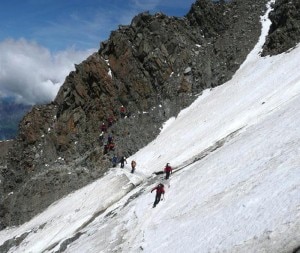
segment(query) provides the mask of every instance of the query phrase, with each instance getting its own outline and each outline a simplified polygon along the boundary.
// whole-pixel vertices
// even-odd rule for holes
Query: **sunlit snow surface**
[[[129,165],[123,170],[119,168],[113,169],[103,178],[71,194],[50,206],[47,210],[20,227],[0,231],[0,245],[15,237],[24,236],[23,241],[9,252],[89,252],[256,252],[291,252],[300,245],[300,63],[300,46],[279,56],[260,58],[259,53],[270,24],[265,15],[262,19],[263,26],[261,39],[232,79],[225,84],[212,90],[207,90],[188,108],[182,111],[176,119],[172,119],[166,123],[160,135],[150,144],[128,159],[128,165],[133,158],[137,161],[136,174],[131,175]],[[154,193],[150,193],[151,188],[161,181],[166,183],[165,199],[153,210]],[[165,182],[160,176],[154,177],[152,172],[161,170],[168,161],[176,169],[169,182]]]

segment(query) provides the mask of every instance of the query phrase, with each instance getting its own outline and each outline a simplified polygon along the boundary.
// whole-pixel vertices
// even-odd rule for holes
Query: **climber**
[[[131,173],[134,173],[135,171],[136,165],[136,161],[134,160],[132,160],[131,165],[131,169],[132,167]]]
[[[169,179],[170,174],[172,174],[172,168],[169,163],[167,163],[164,169],[164,171],[166,174],[165,178],[166,180]]]
[[[104,149],[103,153],[104,155],[108,153],[108,150],[109,148],[107,144],[104,145]]]
[[[108,125],[108,127],[111,127],[115,121],[115,118],[113,116],[109,116],[107,119]]]
[[[115,149],[115,144],[112,142],[108,143],[107,142],[108,150],[110,150],[114,151]]]
[[[103,132],[107,132],[107,127],[105,123],[103,122],[101,126],[101,131]]]
[[[102,130],[99,136],[99,142],[102,147],[103,144],[104,136],[104,132]]]
[[[112,163],[113,167],[116,167],[118,162],[118,159],[116,155],[114,154],[112,158]]]
[[[107,143],[109,144],[113,142],[113,136],[112,138],[111,134],[108,135],[108,139]]]
[[[151,190],[151,194],[154,190],[156,190],[156,194],[155,199],[153,206],[153,208],[157,206],[156,205],[160,202],[162,193],[164,198],[165,191],[164,189],[164,185],[160,183],[161,184],[159,184]]]
[[[126,114],[126,108],[122,105],[121,104],[120,110],[120,114],[121,118],[125,118]]]
[[[124,164],[125,162],[127,165],[127,161],[125,156],[122,156],[120,160],[120,167],[123,168],[124,168]]]

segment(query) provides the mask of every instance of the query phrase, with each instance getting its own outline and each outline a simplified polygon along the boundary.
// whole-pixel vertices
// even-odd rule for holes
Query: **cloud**
[[[37,44],[37,43],[28,41],[24,39],[16,40],[9,39],[0,43],[0,96],[5,97],[15,97],[18,102],[29,104],[48,103],[54,99],[60,87],[63,83],[70,71],[74,70],[74,63],[80,63],[96,50],[77,51],[73,48],[72,48],[52,54],[49,50]]]

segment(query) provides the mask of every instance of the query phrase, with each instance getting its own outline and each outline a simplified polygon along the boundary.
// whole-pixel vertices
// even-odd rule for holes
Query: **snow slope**
[[[260,58],[259,53],[270,24],[266,14],[262,19],[262,35],[256,46],[232,79],[220,87],[205,91],[190,107],[182,111],[176,119],[170,119],[159,136],[151,143],[128,159],[129,163],[134,158],[137,162],[137,172],[133,176],[128,165],[123,169],[112,169],[101,179],[67,196],[53,205],[24,225],[0,231],[0,250],[14,241],[19,241],[9,252],[193,252],[293,252],[300,244],[300,132],[298,127],[300,123],[300,46],[287,53],[272,57]],[[166,186],[165,199],[153,210],[154,193],[149,192],[161,180]],[[176,169],[168,183],[160,176],[154,176],[152,172],[161,170],[168,161]]]

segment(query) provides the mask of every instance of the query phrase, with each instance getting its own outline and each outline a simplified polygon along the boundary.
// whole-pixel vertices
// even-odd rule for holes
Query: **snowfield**
[[[262,19],[262,34],[256,46],[232,79],[223,85],[206,91],[188,108],[166,123],[161,133],[155,140],[128,159],[128,165],[123,169],[118,168],[112,169],[102,178],[56,202],[43,212],[21,226],[9,228],[0,232],[0,250],[9,244],[13,245],[8,252],[68,252],[72,253],[117,252],[168,252],[172,253],[241,252],[274,252],[279,253],[296,251],[300,246],[300,70],[300,45],[287,53],[272,57],[260,57],[259,53],[264,42],[270,23],[267,17],[270,7]],[[160,182],[164,183],[166,190],[165,199],[158,204],[156,208],[151,208],[156,194],[149,191]],[[168,181],[164,180],[162,175],[155,176],[153,172],[162,170],[168,161],[175,170]],[[129,165],[132,159],[137,161],[136,173],[131,175]]]

